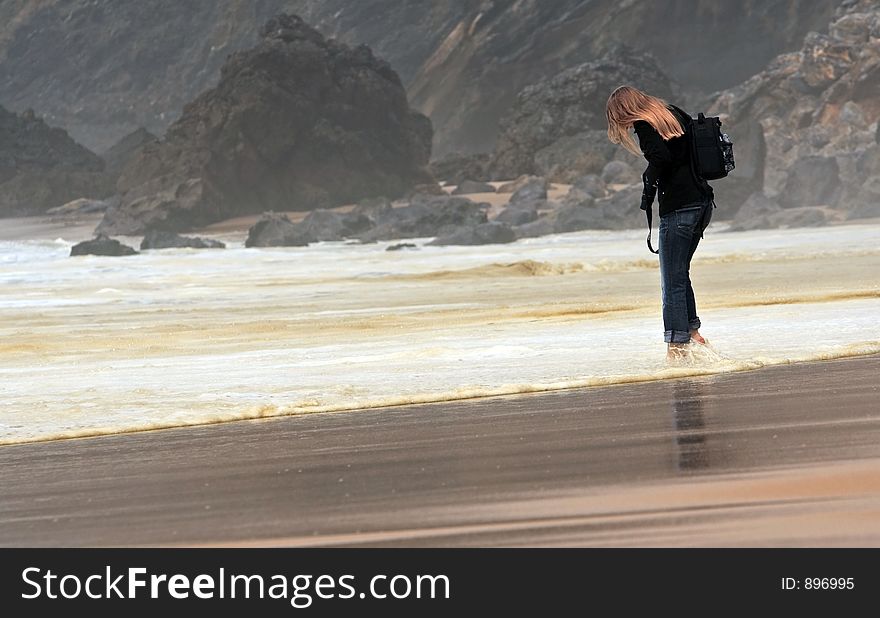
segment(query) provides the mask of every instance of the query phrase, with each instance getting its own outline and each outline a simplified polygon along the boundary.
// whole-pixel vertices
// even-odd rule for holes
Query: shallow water
[[[879,352],[880,269],[879,224],[724,234],[711,227],[696,256],[692,273],[705,335],[716,353],[698,348],[684,367],[669,368],[664,361],[657,261],[645,249],[642,231],[571,233],[484,247],[430,247],[386,253],[384,244],[323,243],[306,248],[243,249],[240,236],[226,236],[227,251],[170,250],[123,258],[68,257],[71,241],[0,241],[0,443],[107,433],[246,418],[566,388],[751,369],[766,365]]]

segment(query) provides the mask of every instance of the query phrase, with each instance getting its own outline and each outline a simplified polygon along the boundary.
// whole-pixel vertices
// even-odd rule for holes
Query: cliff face
[[[212,2],[84,0],[4,0],[0,5],[0,103],[19,111],[31,106],[51,124],[65,127],[76,140],[99,152],[141,125],[159,136],[179,116],[185,103],[215,83],[227,54],[256,44],[258,27],[279,11],[296,12],[323,33],[351,44],[366,43],[401,75],[413,106],[431,117],[436,130],[435,153],[492,150],[501,116],[505,115],[521,89],[544,77],[596,58],[619,42],[653,54],[664,71],[689,91],[706,92],[732,86],[760,70],[778,53],[796,48],[808,30],[824,30],[839,0],[745,0],[733,3],[710,0],[321,0],[217,0]],[[710,55],[716,70],[706,72],[703,60]]]
[[[268,21],[261,29],[261,40],[254,48],[233,54],[223,66],[219,83],[189,103],[161,141],[142,141],[120,175],[117,187],[122,197],[121,204],[107,211],[99,229],[104,233],[137,234],[151,228],[179,231],[233,216],[270,210],[308,210],[373,196],[398,197],[417,184],[431,180],[426,170],[430,154],[432,133],[429,119],[409,109],[404,88],[395,72],[365,46],[351,47],[326,39],[296,16],[283,14]]]

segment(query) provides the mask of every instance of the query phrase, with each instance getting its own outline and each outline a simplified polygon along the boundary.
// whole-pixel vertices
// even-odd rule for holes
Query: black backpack
[[[705,180],[714,180],[726,177],[735,167],[733,151],[733,144],[726,133],[721,132],[721,120],[717,117],[706,117],[701,111],[696,119],[691,119],[690,125],[692,138],[692,159],[696,176]]]
[[[717,117],[707,117],[700,111],[696,120],[676,106],[672,107],[678,111],[680,116],[687,119],[685,130],[690,136],[691,154],[691,171],[697,184],[710,200],[715,209],[714,194],[707,181],[726,177],[735,167],[733,148],[733,143],[727,134],[721,131],[722,121]],[[658,253],[653,247],[651,241],[652,217],[651,208],[646,208],[646,212],[649,231],[647,242],[649,250],[654,253]]]

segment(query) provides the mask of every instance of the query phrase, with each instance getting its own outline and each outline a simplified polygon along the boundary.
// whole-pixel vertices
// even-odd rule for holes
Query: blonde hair
[[[643,120],[649,123],[660,135],[665,140],[684,135],[684,131],[678,119],[669,108],[665,100],[649,95],[638,89],[624,85],[615,89],[609,97],[606,106],[606,114],[608,125],[607,136],[612,143],[620,144],[627,150],[637,155],[643,154],[629,131],[636,120]]]

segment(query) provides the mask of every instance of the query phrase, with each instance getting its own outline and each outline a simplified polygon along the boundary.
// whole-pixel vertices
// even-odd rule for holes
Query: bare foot
[[[669,343],[667,351],[667,362],[676,363],[686,360],[688,355],[687,348],[687,344],[681,343]]]
[[[707,343],[707,340],[703,338],[697,329],[695,329],[690,331],[690,335],[692,340],[704,345]]]

